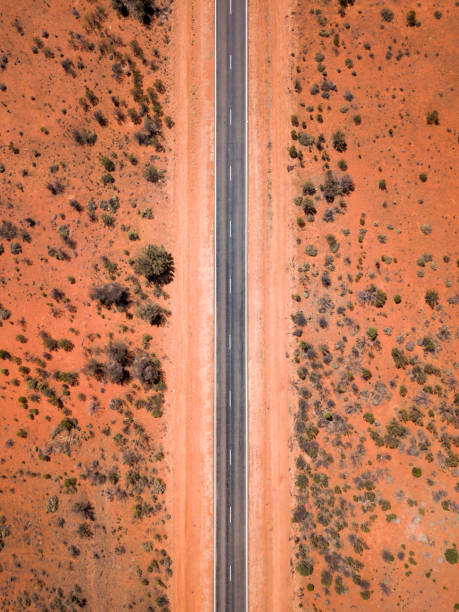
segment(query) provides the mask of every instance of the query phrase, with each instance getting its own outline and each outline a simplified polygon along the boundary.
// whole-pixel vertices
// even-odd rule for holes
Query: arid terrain
[[[214,181],[214,0],[76,0],[72,3],[6,0],[0,4],[0,409],[0,610],[210,611],[213,605]],[[456,162],[458,143],[456,88],[458,68],[456,3],[365,0],[250,0],[249,5],[248,211],[249,609],[255,611],[307,610],[450,611],[459,609],[457,592],[459,459],[458,319],[459,281]]]
[[[121,0],[97,3],[81,0],[71,3],[4,2],[0,8],[0,92],[1,134],[0,149],[1,375],[0,456],[3,482],[0,494],[0,608],[6,610],[162,610],[207,609],[211,608],[212,550],[212,281],[212,233],[213,185],[211,161],[213,64],[211,36],[197,38],[197,32],[212,31],[212,3],[182,3]]]
[[[402,610],[457,609],[457,541],[458,445],[457,333],[458,276],[455,159],[457,152],[455,8],[451,3],[315,2],[257,2],[251,3],[250,91],[251,95],[249,241],[249,342],[251,473],[250,597],[252,610],[363,610]]]

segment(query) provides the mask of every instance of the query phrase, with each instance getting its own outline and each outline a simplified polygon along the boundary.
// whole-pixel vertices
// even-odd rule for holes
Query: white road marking
[[[229,179],[231,183],[232,180],[232,168],[230,164],[229,169]]]
[[[229,112],[229,122],[231,126],[232,124],[232,110],[230,107]]]
[[[231,406],[231,389],[229,392],[229,406]]]
[[[229,225],[229,236],[231,239],[232,235],[232,223],[230,218]]]
[[[229,12],[231,16],[232,13],[232,0],[229,0]]]
[[[232,69],[232,56],[230,53],[229,58],[229,65],[231,71]]]
[[[231,352],[231,334],[229,334],[229,349]]]
[[[231,524],[232,520],[232,509],[230,505],[229,512],[229,521]]]
[[[229,580],[231,583],[232,579],[232,567],[230,563],[229,570]]]
[[[232,280],[230,276],[229,283],[229,292],[231,295],[232,285]]]
[[[232,462],[232,451],[230,448],[229,455],[229,463],[231,466]]]

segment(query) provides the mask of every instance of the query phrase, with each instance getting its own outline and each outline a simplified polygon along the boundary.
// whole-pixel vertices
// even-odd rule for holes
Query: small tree
[[[156,245],[146,245],[140,252],[134,262],[134,270],[137,274],[142,275],[150,282],[159,285],[168,284],[173,280],[174,272],[174,264],[172,255],[163,248]]]
[[[162,382],[163,378],[163,373],[161,369],[160,362],[158,358],[154,354],[150,355],[143,353],[136,358],[133,365],[133,375],[147,388],[151,388]]]

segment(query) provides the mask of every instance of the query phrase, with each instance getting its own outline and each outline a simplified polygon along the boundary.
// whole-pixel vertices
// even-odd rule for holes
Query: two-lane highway
[[[214,609],[219,612],[244,612],[247,608],[247,414],[246,312],[247,168],[247,0],[215,0],[215,260],[215,516]]]

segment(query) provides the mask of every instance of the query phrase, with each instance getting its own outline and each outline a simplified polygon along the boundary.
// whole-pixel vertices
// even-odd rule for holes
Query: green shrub
[[[378,334],[378,332],[376,328],[375,327],[371,327],[367,329],[367,334],[369,338],[373,341],[377,338]]]
[[[173,280],[174,272],[174,264],[172,255],[161,246],[153,245],[146,245],[138,254],[134,262],[134,271],[138,274],[144,276],[148,281],[159,285],[168,284]]]
[[[395,363],[396,368],[399,369],[405,369],[409,363],[409,362],[403,351],[397,348],[393,348],[391,352],[392,357]]]
[[[455,545],[453,548],[446,549],[445,553],[444,554],[446,561],[451,564],[457,564],[458,560],[458,553]]]

